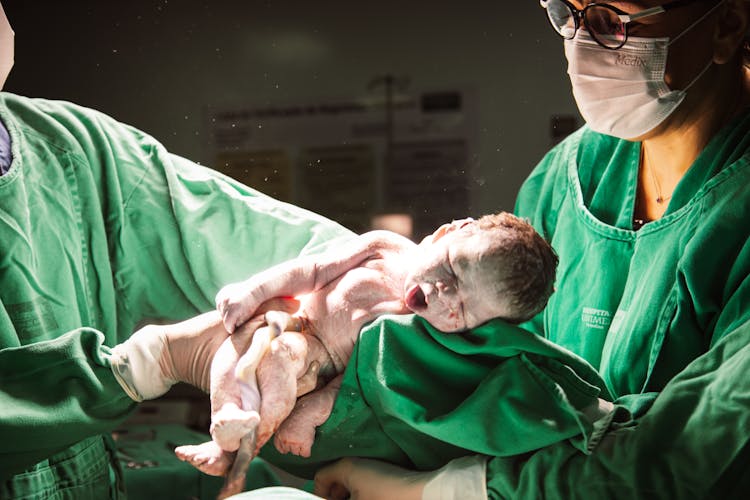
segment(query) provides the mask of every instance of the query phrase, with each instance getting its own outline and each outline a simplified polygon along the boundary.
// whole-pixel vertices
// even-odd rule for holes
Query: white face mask
[[[682,90],[671,90],[664,81],[665,71],[669,46],[713,12],[722,2],[718,3],[671,41],[667,38],[649,38],[629,37],[625,45],[619,49],[612,50],[601,47],[585,30],[579,30],[573,39],[564,41],[565,51],[574,96],[580,111],[590,128],[601,133],[624,139],[631,139],[641,136],[655,128],[671,115],[684,99],[687,91],[712,65],[712,61]]]
[[[14,33],[5,14],[4,10],[0,4],[0,88],[1,90],[14,63]]]

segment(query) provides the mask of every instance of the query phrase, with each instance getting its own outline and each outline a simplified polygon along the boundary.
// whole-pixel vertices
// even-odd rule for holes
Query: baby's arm
[[[413,242],[395,233],[388,231],[372,231],[359,236],[342,248],[328,251],[323,254],[297,258],[270,268],[243,282],[228,285],[221,289],[216,298],[216,305],[222,316],[225,327],[230,333],[237,327],[253,316],[258,306],[267,300],[275,297],[294,296],[308,293],[318,290],[348,271],[358,266],[367,260],[378,255],[381,250],[405,251],[415,247]]]

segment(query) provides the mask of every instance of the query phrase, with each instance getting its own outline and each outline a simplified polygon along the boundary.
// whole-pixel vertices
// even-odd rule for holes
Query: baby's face
[[[444,332],[454,332],[475,327],[491,319],[505,314],[506,306],[495,291],[498,287],[492,281],[493,273],[484,272],[478,264],[480,255],[486,252],[490,242],[488,235],[477,228],[472,219],[465,219],[442,226],[420,243],[405,280],[404,301],[408,308],[425,319],[435,327]]]

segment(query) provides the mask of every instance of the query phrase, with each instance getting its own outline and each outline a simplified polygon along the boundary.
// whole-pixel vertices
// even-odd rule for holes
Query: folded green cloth
[[[320,466],[344,456],[358,456],[376,458],[419,470],[437,469],[455,457],[478,453],[493,456],[510,456],[531,451],[573,437],[585,451],[594,426],[583,414],[584,409],[596,404],[598,398],[611,399],[597,372],[581,358],[519,327],[500,320],[493,320],[469,332],[448,334],[438,331],[416,315],[382,316],[363,329],[345,373],[341,389],[330,417],[317,431],[310,459],[279,454],[269,442],[260,456],[300,477],[311,477]]]

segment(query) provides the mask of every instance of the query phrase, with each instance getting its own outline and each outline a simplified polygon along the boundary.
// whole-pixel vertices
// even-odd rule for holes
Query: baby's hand
[[[216,296],[216,306],[222,317],[223,323],[226,329],[229,333],[233,333],[236,328],[241,325],[253,316],[259,305],[255,300],[252,293],[253,288],[250,280],[243,282],[230,284],[223,287]]]

